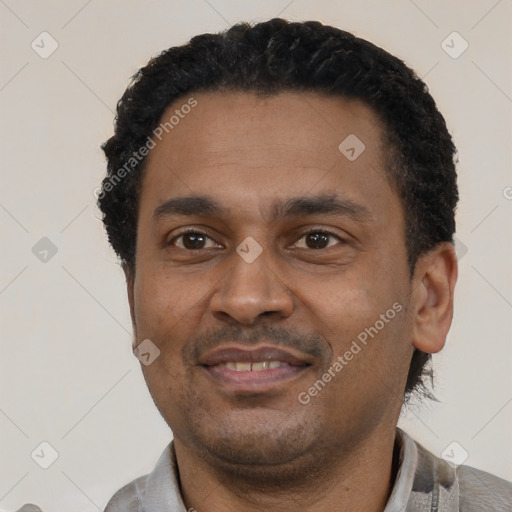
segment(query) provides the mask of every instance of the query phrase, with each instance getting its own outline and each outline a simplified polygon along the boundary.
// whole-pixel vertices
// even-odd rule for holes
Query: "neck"
[[[222,510],[226,512],[265,511],[271,510],[282,512],[305,510],[312,512],[329,512],[333,510],[379,512],[384,510],[396,477],[397,459],[394,449],[395,427],[384,431],[377,428],[371,436],[351,446],[349,451],[345,445],[334,450],[331,445],[324,450],[319,448],[307,462],[306,457],[277,466],[267,467],[234,467],[224,461],[206,462],[204,455],[191,450],[176,437],[174,441],[179,470],[179,475],[183,500],[188,510],[194,509],[200,512],[211,512]]]

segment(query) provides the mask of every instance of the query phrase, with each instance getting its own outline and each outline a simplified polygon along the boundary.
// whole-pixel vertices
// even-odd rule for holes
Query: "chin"
[[[201,437],[194,440],[195,449],[199,451],[198,455],[204,460],[228,481],[237,482],[240,487],[254,490],[259,487],[266,492],[273,488],[277,491],[296,485],[297,481],[303,481],[305,475],[322,474],[326,467],[335,463],[330,445],[322,436],[322,432],[309,429],[303,425],[287,426],[283,429],[279,427],[272,430],[263,426],[258,428],[254,425],[236,428],[232,425],[220,431],[197,432]]]
[[[209,456],[224,464],[239,465],[263,466],[287,464],[301,457],[307,450],[312,450],[322,434],[322,430],[319,425],[313,425],[309,423],[302,417],[298,418],[295,414],[286,414],[281,411],[269,410],[238,410],[225,415],[213,422],[211,417],[209,423],[202,423],[203,428],[194,431],[195,445],[201,445],[203,451],[207,452]]]

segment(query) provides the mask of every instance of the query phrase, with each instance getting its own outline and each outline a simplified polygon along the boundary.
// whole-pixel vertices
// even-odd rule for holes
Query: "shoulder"
[[[459,497],[460,512],[479,512],[483,510],[497,512],[508,512],[512,511],[512,483],[484,471],[468,466],[458,466],[457,472],[459,484],[460,499]]]
[[[152,472],[146,475],[138,477],[117,491],[109,501],[104,512],[138,512],[142,511],[161,512],[172,510],[185,510],[180,496],[177,463],[172,440],[165,448]]]
[[[137,478],[124,486],[115,493],[109,501],[104,511],[105,512],[138,512],[140,509],[139,505],[145,490],[145,484],[148,474]]]
[[[414,473],[414,480],[412,486],[408,510],[434,510],[454,512],[512,512],[512,483],[487,472],[465,465],[456,465],[436,456],[419,443],[413,440],[406,434],[401,432],[402,438],[405,442],[409,471]]]

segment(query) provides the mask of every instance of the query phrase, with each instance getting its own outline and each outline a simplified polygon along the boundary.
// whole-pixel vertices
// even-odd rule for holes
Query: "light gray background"
[[[0,473],[0,510],[14,510],[26,502],[35,502],[47,512],[93,512],[102,509],[113,492],[128,481],[150,470],[172,435],[152,403],[136,359],[131,352],[131,330],[123,276],[104,234],[93,194],[103,175],[106,163],[98,146],[112,134],[113,111],[132,74],[151,57],[170,46],[184,43],[195,34],[221,30],[240,20],[261,21],[278,15],[293,20],[315,19],[353,32],[372,41],[406,60],[426,81],[447,121],[460,153],[460,200],[457,237],[463,242],[454,322],[445,350],[433,360],[438,374],[436,392],[442,403],[410,409],[399,424],[438,455],[455,440],[470,454],[466,463],[512,480],[512,392],[511,303],[512,299],[511,246],[512,177],[510,172],[512,93],[510,51],[512,8],[510,0],[454,1],[312,1],[300,0],[249,1],[221,0],[157,1],[98,0],[46,1],[0,0],[1,67],[0,80],[2,186],[0,190],[0,219],[3,245],[0,272],[0,301],[2,324],[0,427],[2,442]],[[60,456],[48,469],[41,469],[29,455],[43,440],[51,444]],[[45,60],[30,47],[43,30],[49,32],[60,47]],[[470,44],[467,50],[455,60],[440,45],[455,30]],[[49,237],[59,251],[46,262],[39,261],[31,249],[42,237]]]

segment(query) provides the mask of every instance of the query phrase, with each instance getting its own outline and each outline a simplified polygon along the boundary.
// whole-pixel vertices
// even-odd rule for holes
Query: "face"
[[[390,184],[384,166],[381,123],[370,108],[359,102],[308,93],[282,93],[266,98],[249,93],[193,93],[198,105],[158,142],[148,156],[139,205],[135,276],[128,275],[128,288],[137,344],[148,338],[161,352],[151,364],[141,366],[153,399],[172,430],[176,443],[217,463],[285,465],[340,453],[383,424],[396,425],[413,348],[410,306],[411,287],[404,236],[404,217],[400,201]],[[167,119],[186,99],[170,107],[162,119]]]

